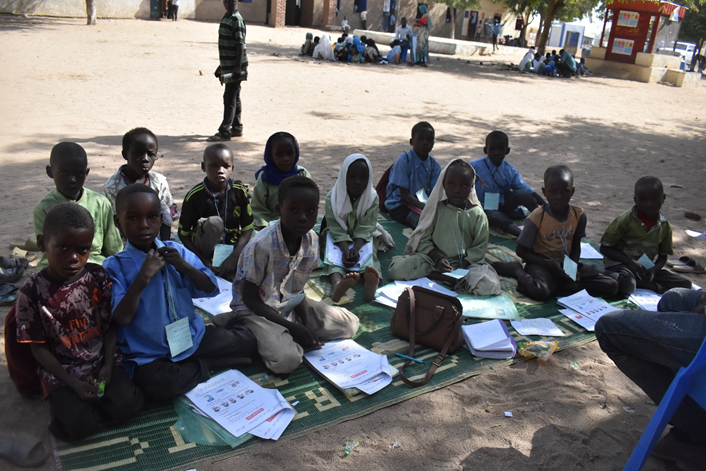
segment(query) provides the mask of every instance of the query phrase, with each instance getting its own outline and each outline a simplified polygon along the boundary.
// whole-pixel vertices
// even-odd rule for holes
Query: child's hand
[[[302,324],[294,324],[288,329],[293,338],[304,350],[305,353],[313,350],[320,349],[322,345],[312,331]]]
[[[156,250],[150,249],[147,253],[147,255],[141,267],[140,272],[149,280],[161,270],[165,265],[165,260]]]
[[[74,392],[78,395],[81,400],[86,401],[93,401],[98,399],[97,395],[101,392],[98,387],[90,383],[76,379],[73,383],[69,385]]]
[[[176,248],[172,247],[164,246],[158,249],[158,253],[162,256],[165,261],[173,266],[179,271],[183,269],[185,265],[188,265],[181,256]]]
[[[356,250],[350,250],[347,255],[343,257],[343,264],[347,267],[351,267],[355,265],[359,260],[360,259],[360,255],[358,251]]]
[[[646,280],[647,274],[647,269],[641,264],[636,261],[632,260],[628,263],[628,268],[630,268],[640,279],[648,281],[650,280]]]
[[[642,280],[649,281],[653,281],[653,280],[656,275],[657,266],[653,266],[652,268],[648,269],[645,270],[645,275]]]
[[[106,361],[100,369],[97,376],[97,380],[99,383],[102,382],[107,386],[110,382],[112,375],[113,366],[112,361],[107,361],[107,358]]]
[[[238,259],[233,257],[227,257],[222,263],[220,267],[213,267],[212,269],[214,273],[223,278],[230,280],[234,278],[238,263]]]
[[[441,257],[437,260],[436,265],[437,270],[438,270],[443,273],[445,273],[453,271],[453,267],[450,264],[446,258]]]

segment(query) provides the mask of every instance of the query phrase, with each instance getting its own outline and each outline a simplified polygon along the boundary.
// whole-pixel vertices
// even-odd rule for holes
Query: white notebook
[[[479,357],[495,359],[509,359],[515,356],[517,346],[505,324],[498,319],[488,321],[476,324],[462,326],[462,331],[467,345],[473,355]]]

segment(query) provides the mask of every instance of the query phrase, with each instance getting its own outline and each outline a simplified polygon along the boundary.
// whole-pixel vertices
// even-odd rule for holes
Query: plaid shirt
[[[170,208],[174,203],[166,177],[159,173],[150,171],[144,181],[134,182],[148,185],[158,193],[161,202],[162,224],[169,226],[173,224]],[[126,181],[122,174],[123,165],[121,168],[104,183],[104,188],[105,194],[112,206],[113,213],[117,215],[115,204],[117,193],[130,183]]]
[[[278,311],[285,307],[289,298],[302,293],[312,271],[319,267],[319,245],[318,236],[312,229],[302,238],[300,249],[294,257],[290,255],[282,235],[280,220],[273,225],[265,228],[253,237],[241,254],[232,290],[233,296],[231,307],[235,313],[248,310],[243,300],[242,292],[245,281],[250,281],[259,287],[259,296],[266,305]]]
[[[221,74],[235,73],[237,76],[239,71],[234,70],[237,64],[237,49],[239,44],[243,44],[243,53],[241,69],[244,73],[242,76],[226,79],[224,83],[231,83],[243,80],[247,80],[247,72],[248,62],[245,43],[246,33],[246,27],[243,19],[237,9],[229,16],[227,12],[220,22],[218,42]]]

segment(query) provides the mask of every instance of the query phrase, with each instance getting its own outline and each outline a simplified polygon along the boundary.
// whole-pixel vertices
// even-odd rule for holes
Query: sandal
[[[666,264],[666,265],[670,267],[683,266],[687,266],[690,261],[692,261],[691,257],[686,256],[682,256],[677,260],[668,260]]]
[[[26,240],[22,241],[12,241],[11,246],[20,248],[20,249],[28,251],[40,251],[40,250],[37,244],[36,237],[34,236],[29,236]]]
[[[12,269],[6,269],[0,268],[0,283],[12,283],[19,280],[22,276],[24,272],[24,268]]]
[[[6,433],[0,434],[0,457],[20,467],[36,467],[45,462],[49,454],[47,449],[41,441],[35,438],[25,434],[19,434],[15,436]]]
[[[16,294],[19,288],[13,284],[7,283],[0,283],[0,306],[5,306],[14,304],[16,299]]]
[[[674,266],[673,265],[672,270],[679,273],[684,273],[701,274],[706,273],[706,269],[699,263],[692,259],[688,259],[690,260],[684,265],[680,265]]]
[[[20,258],[0,256],[0,268],[7,269],[15,269],[22,268],[23,270],[27,268],[29,264],[29,260],[25,258]]]

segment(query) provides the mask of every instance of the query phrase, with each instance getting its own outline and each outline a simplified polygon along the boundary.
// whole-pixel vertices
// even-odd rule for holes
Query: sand
[[[244,135],[231,143],[237,157],[235,175],[253,185],[253,172],[261,165],[265,140],[274,131],[286,130],[298,137],[302,150],[301,162],[326,193],[331,189],[345,155],[362,152],[373,161],[375,181],[397,156],[407,148],[411,126],[422,119],[432,122],[438,134],[433,154],[443,164],[455,157],[482,157],[484,136],[495,128],[509,133],[512,151],[508,158],[539,191],[544,168],[552,164],[567,163],[577,176],[574,202],[588,210],[588,236],[597,242],[609,221],[632,205],[632,185],[638,177],[649,174],[662,178],[668,195],[663,211],[674,224],[675,253],[704,259],[704,244],[685,235],[684,229],[706,230],[704,222],[684,219],[684,210],[706,214],[702,190],[706,120],[706,88],[686,89],[601,78],[563,80],[520,75],[506,66],[519,56],[472,57],[433,56],[430,67],[325,64],[293,58],[304,39],[306,29],[248,26],[250,80],[242,87]],[[203,177],[199,165],[206,137],[215,132],[222,115],[222,89],[212,74],[217,65],[217,24],[196,22],[100,21],[96,27],[86,27],[81,19],[26,19],[0,16],[0,84],[0,167],[4,196],[0,201],[0,253],[9,254],[10,242],[33,234],[31,209],[53,186],[44,171],[51,147],[60,140],[75,140],[87,149],[91,171],[85,185],[97,191],[120,164],[121,136],[132,127],[147,126],[159,136],[160,152],[154,169],[166,175],[177,202]],[[262,444],[256,451],[226,461],[200,464],[196,469],[456,469],[620,469],[655,409],[647,397],[617,369],[595,344],[556,354],[546,362],[531,361],[494,371],[300,439]],[[46,403],[19,398],[4,368],[0,370],[0,430],[27,431],[48,440]],[[342,458],[346,440],[362,443],[348,458]],[[672,469],[654,460],[645,469]],[[568,370],[571,361],[579,362],[579,372]],[[705,276],[694,276],[695,283],[706,284]]]

